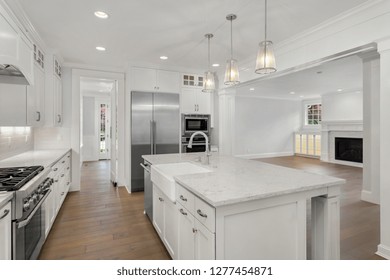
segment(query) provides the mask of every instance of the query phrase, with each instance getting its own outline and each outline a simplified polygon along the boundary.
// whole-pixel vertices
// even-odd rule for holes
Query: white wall
[[[357,120],[363,120],[363,95],[361,91],[360,92],[340,93],[331,94],[322,96],[322,121],[334,121]]]
[[[301,105],[300,101],[283,100],[259,98],[247,97],[236,97],[235,104],[235,132],[234,147],[233,151],[234,155],[242,156],[246,158],[253,158],[279,156],[293,155],[293,133],[298,130],[300,126]]]
[[[82,134],[83,139],[82,156],[83,161],[95,161],[99,160],[98,147],[97,137],[96,133],[97,129],[96,116],[96,112],[95,97],[83,96],[82,119],[82,125],[83,129]]]

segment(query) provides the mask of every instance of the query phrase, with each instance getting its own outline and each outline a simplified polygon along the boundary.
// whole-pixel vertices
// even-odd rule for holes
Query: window
[[[319,103],[315,104],[306,104],[305,107],[305,125],[320,125],[321,123],[321,121],[322,105]]]

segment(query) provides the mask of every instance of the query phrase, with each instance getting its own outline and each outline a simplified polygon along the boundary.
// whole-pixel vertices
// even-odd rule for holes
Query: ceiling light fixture
[[[300,98],[303,98],[304,96],[305,95],[301,95]]]
[[[105,51],[106,49],[106,48],[101,46],[97,46],[96,49],[96,50],[101,51]]]
[[[219,67],[221,65],[217,63],[215,63],[211,65],[214,67]]]
[[[166,56],[160,56],[160,59],[163,60],[167,60],[169,58]]]
[[[337,89],[338,92],[342,92],[344,90],[342,89]]]
[[[255,90],[255,88],[251,88],[248,90],[253,91]]]
[[[232,26],[232,22],[238,17],[234,14],[230,14],[226,16],[226,19],[230,21],[231,25],[231,57],[227,62],[225,74],[224,84],[227,85],[235,85],[240,83],[239,78],[239,71],[238,69],[237,60],[233,59],[233,43]]]
[[[293,95],[296,93],[293,91],[291,91],[290,94]]]
[[[93,13],[95,14],[94,15],[99,18],[103,19],[107,19],[108,18],[108,14],[102,11],[97,11]]]
[[[265,34],[264,41],[263,41],[259,43],[259,48],[256,61],[256,66],[255,73],[260,74],[267,74],[272,73],[276,71],[276,67],[275,58],[272,41],[267,40],[267,0],[265,0]]]
[[[214,74],[210,69],[210,39],[213,38],[213,34],[205,34],[205,36],[208,40],[208,66],[207,64],[208,69],[205,73],[204,78],[204,82],[202,92],[213,93],[215,90],[215,83]]]

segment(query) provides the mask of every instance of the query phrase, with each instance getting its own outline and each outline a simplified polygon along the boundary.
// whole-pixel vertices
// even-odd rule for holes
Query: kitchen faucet
[[[208,137],[205,133],[201,131],[196,131],[198,132],[195,132],[191,135],[188,146],[186,147],[191,148],[192,148],[193,140],[196,135],[200,135],[204,136],[204,137],[206,141],[206,148],[205,152],[206,158],[206,164],[209,164],[209,158],[211,155],[210,151],[209,150],[209,141]]]

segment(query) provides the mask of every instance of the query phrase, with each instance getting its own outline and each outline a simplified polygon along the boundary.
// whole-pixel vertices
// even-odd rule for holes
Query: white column
[[[380,166],[379,133],[380,127],[379,129],[380,114],[378,109],[380,105],[380,62],[378,53],[374,52],[367,55],[362,55],[363,63],[363,162],[363,188],[361,194],[361,199],[368,202],[379,204],[380,194],[379,172]]]
[[[235,90],[227,90],[225,89],[219,92],[219,153],[222,155],[234,155],[235,137]]]
[[[384,41],[378,42],[378,51],[380,55],[380,133],[380,200],[380,243],[378,246],[377,254],[389,259],[390,259],[390,39]]]

